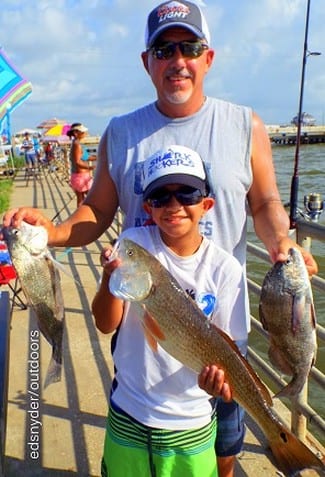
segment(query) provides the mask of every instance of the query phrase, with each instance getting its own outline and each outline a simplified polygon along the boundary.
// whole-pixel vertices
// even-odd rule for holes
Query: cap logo
[[[171,2],[160,7],[159,7],[157,12],[158,18],[158,22],[161,23],[167,20],[180,19],[184,20],[190,13],[190,8],[187,6],[178,2],[174,1]]]
[[[194,168],[195,164],[191,157],[192,156],[188,153],[170,150],[167,152],[162,154],[158,154],[153,158],[149,161],[147,174],[148,176],[148,181],[150,181],[150,177],[155,174],[162,169],[164,170],[163,176],[168,174],[168,169],[172,168],[173,172],[175,171],[174,167],[181,167],[179,166]]]

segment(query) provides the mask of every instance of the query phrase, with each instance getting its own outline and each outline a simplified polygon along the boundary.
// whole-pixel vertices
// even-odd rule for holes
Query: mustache
[[[171,76],[177,76],[181,78],[192,78],[192,74],[185,68],[176,68],[174,67],[167,70],[166,74],[168,77]]]

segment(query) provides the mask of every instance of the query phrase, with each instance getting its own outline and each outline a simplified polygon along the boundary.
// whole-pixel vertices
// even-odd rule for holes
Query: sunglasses
[[[200,57],[203,53],[203,51],[209,48],[208,46],[200,41],[182,41],[180,42],[167,42],[154,45],[149,49],[154,57],[159,60],[167,60],[173,57],[176,51],[176,49],[178,46],[183,56],[187,58],[196,58]]]
[[[163,188],[159,189],[155,191],[147,198],[147,202],[151,207],[156,208],[161,208],[168,205],[174,196],[180,205],[187,206],[195,205],[201,202],[205,196],[201,194],[203,193],[198,189],[196,189],[189,186],[184,186],[174,191],[171,191],[167,189]]]

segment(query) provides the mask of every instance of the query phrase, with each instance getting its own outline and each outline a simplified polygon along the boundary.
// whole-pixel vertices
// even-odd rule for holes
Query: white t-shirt
[[[143,162],[158,150],[173,144],[186,146],[197,152],[205,163],[211,188],[215,198],[215,206],[206,213],[200,224],[202,234],[212,240],[217,245],[238,259],[246,274],[246,231],[248,207],[247,195],[252,183],[251,153],[252,143],[252,109],[208,96],[202,107],[194,115],[178,118],[171,118],[164,115],[158,110],[156,103],[152,103],[134,111],[111,120],[103,137],[107,151],[107,164],[118,194],[120,207],[125,214],[124,229],[144,225],[148,217],[142,206],[143,198]],[[238,339],[245,340],[250,329],[250,317],[248,291],[246,287],[246,314],[243,318],[246,328],[245,333]],[[109,196],[104,200],[110,200]]]
[[[189,429],[203,426],[210,422],[212,407],[209,401],[209,397],[197,384],[198,375],[184,366],[166,352],[158,345],[158,351],[154,352],[146,341],[139,314],[140,310],[138,304],[132,303],[126,306],[113,352],[116,375],[111,397],[115,404],[142,423],[152,427],[170,429]],[[214,244],[211,240],[204,238],[200,247],[195,254],[186,257],[176,255],[162,242],[158,227],[149,226],[128,229],[120,236],[130,238],[154,255],[175,278],[181,286],[197,303],[211,321],[235,339],[245,326],[243,315],[245,311],[245,294],[243,270],[238,261],[232,256]]]

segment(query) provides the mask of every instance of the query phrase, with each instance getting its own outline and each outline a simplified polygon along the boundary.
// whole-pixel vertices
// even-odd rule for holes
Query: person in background
[[[125,215],[124,228],[144,225],[149,218],[142,206],[143,180],[143,161],[157,150],[171,144],[184,145],[196,151],[204,159],[209,176],[209,182],[216,199],[216,205],[205,214],[201,224],[202,233],[238,259],[245,273],[246,268],[247,214],[251,214],[256,234],[266,247],[272,262],[286,260],[289,247],[298,246],[289,236],[289,218],[282,204],[276,181],[269,138],[261,118],[250,108],[207,96],[204,91],[204,81],[213,63],[214,54],[207,22],[200,8],[194,3],[184,0],[164,2],[154,8],[148,15],[145,36],[145,49],[142,53],[142,62],[156,90],[157,100],[134,111],[111,120],[100,141],[94,184],[81,205],[65,222],[55,225],[37,209],[23,207],[9,211],[4,215],[3,224],[18,227],[22,220],[46,227],[49,235],[49,246],[80,246],[94,241],[110,226],[119,206]],[[243,414],[235,402],[225,403],[219,399],[217,410],[218,422],[216,449],[220,477],[230,477],[234,475],[235,455],[240,452],[244,436]],[[250,318],[248,294],[246,290],[246,314],[233,337],[244,353],[250,328]],[[300,248],[310,275],[318,272],[317,264],[309,252]]]
[[[45,156],[45,161],[48,165],[53,158],[53,156],[52,145],[50,141],[45,141],[43,144],[43,148]]]
[[[156,476],[217,477],[217,471],[214,447],[216,432],[215,406],[211,397],[218,393],[213,384],[205,380],[205,368],[199,376],[171,356],[159,346],[155,352],[147,341],[139,315],[138,305],[133,303],[126,304],[109,291],[109,279],[112,272],[119,264],[118,260],[109,260],[112,251],[108,249],[101,253],[103,272],[100,286],[92,304],[96,325],[104,334],[117,330],[112,348],[115,372],[110,399],[110,406],[102,466],[102,477],[149,477]],[[143,206],[154,225],[130,228],[123,232],[121,239],[126,237],[136,242],[156,257],[204,312],[207,320],[225,331],[231,337],[232,331],[245,313],[245,291],[243,270],[237,260],[201,234],[199,224],[206,212],[214,206],[215,200],[210,194],[210,188],[202,160],[196,152],[184,146],[170,145],[147,159],[144,164],[143,175],[144,179]]]
[[[34,169],[37,164],[36,152],[34,146],[33,140],[30,137],[29,133],[27,132],[26,131],[21,147],[24,152],[26,171],[27,173],[31,173],[35,170]]]
[[[81,140],[85,137],[85,135],[88,130],[85,126],[80,123],[73,123],[67,134],[72,140],[70,152],[70,160],[71,168],[70,185],[76,194],[77,200],[77,207],[80,206],[87,194],[92,184],[93,180],[91,172],[95,167],[95,166],[88,163],[94,161],[98,158],[94,155],[89,155],[85,147],[81,144]]]
[[[32,139],[35,152],[37,163],[41,163],[41,158],[42,160],[41,153],[41,147],[39,139],[39,135],[36,133],[37,134],[33,134],[33,138]]]

